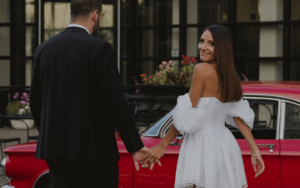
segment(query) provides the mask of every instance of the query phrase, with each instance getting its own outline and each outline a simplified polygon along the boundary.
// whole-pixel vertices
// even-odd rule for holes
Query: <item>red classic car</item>
[[[299,178],[300,172],[300,82],[247,82],[242,84],[244,92],[244,99],[247,99],[255,113],[255,120],[252,132],[263,156],[266,168],[265,172],[257,178],[254,177],[254,172],[250,160],[250,149],[246,141],[238,130],[226,124],[236,138],[242,152],[249,187],[262,188],[292,188],[300,187],[300,183]],[[121,160],[119,163],[120,168],[119,185],[120,188],[174,188],[176,166],[181,143],[184,135],[179,135],[167,149],[165,155],[161,159],[162,167],[157,166],[151,171],[148,169],[142,169],[138,172],[135,171],[131,154],[127,153],[124,145],[121,139],[117,135],[117,139]],[[48,172],[48,167],[44,160],[38,160],[34,158],[35,154],[36,142],[13,146],[5,149],[6,158],[2,162],[2,167],[5,174],[10,180],[10,184],[4,187],[9,188],[46,188],[51,187],[51,182]],[[172,123],[171,113],[169,113],[142,133],[141,137],[146,147],[150,148],[158,144],[169,128]]]

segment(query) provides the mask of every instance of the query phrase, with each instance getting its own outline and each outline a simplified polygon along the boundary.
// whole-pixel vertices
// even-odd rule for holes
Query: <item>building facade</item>
[[[103,0],[103,17],[96,35],[101,38],[111,43],[114,49],[123,84],[134,84],[133,76],[139,80],[141,73],[152,74],[158,69],[158,65],[163,61],[173,60],[176,69],[179,70],[182,53],[200,59],[197,50],[198,42],[203,30],[207,25],[217,23],[221,24],[228,28],[232,36],[235,65],[238,75],[244,74],[250,80],[268,81],[293,80],[300,81],[300,0]],[[0,86],[19,85],[30,85],[32,64],[36,46],[62,31],[70,22],[70,0],[0,0]]]

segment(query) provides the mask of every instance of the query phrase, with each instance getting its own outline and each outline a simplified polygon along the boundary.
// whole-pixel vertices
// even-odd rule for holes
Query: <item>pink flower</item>
[[[162,76],[161,72],[160,74],[159,72],[157,75],[158,78],[161,78]]]
[[[13,97],[14,99],[18,98],[19,94],[17,93],[15,93]]]
[[[162,63],[164,66],[168,64],[166,63],[168,62],[164,61]]]
[[[23,92],[21,97],[19,98],[21,98],[20,103],[24,105],[28,103],[29,101],[29,99],[27,97],[27,93],[25,92]],[[17,99],[19,96],[18,92],[17,94],[16,92],[13,97],[15,99]]]
[[[161,63],[159,66],[160,69],[163,69],[164,67],[163,63],[162,65]]]
[[[168,64],[166,67],[166,69],[169,69],[170,68]]]
[[[174,64],[172,63],[174,62],[170,60],[168,63],[168,65]]]

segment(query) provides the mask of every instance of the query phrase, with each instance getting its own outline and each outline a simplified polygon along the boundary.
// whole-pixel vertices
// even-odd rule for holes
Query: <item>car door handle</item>
[[[261,149],[265,149],[269,148],[270,149],[269,151],[271,154],[274,150],[273,149],[275,148],[275,144],[257,144],[258,148]]]

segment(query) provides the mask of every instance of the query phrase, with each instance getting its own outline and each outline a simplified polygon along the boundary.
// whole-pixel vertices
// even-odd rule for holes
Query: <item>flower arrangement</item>
[[[182,55],[181,68],[179,74],[177,73],[168,73],[168,76],[171,80],[180,85],[184,85],[186,87],[190,87],[191,85],[192,75],[195,67],[198,62],[196,58],[192,57],[192,58],[188,56],[184,55]]]
[[[173,74],[175,73],[173,61],[169,61],[169,62],[164,61],[157,67],[159,67],[159,71],[156,71],[155,74],[147,76],[145,73],[141,74],[142,80],[144,85],[150,84],[151,85],[169,85],[173,84],[173,82],[168,76],[168,74]]]
[[[11,101],[6,108],[6,111],[8,115],[22,115],[31,114],[29,103],[29,99],[26,92],[23,92],[21,97],[19,97],[19,93],[15,93],[13,97],[14,100]]]
[[[175,71],[173,66],[173,61],[168,61],[170,62],[163,61],[159,66],[159,71],[156,71],[155,74],[147,76],[145,73],[141,74],[142,80],[144,85],[170,85],[175,83],[179,85],[183,85],[186,87],[190,87],[191,85],[192,78],[193,72],[195,67],[198,62],[196,58],[194,57],[190,57],[183,54],[182,57],[181,65],[182,65],[179,72]],[[242,81],[241,77],[244,78],[244,81],[248,81],[248,79],[242,72],[242,75],[237,77]],[[134,78],[136,85],[139,85],[136,79]]]

